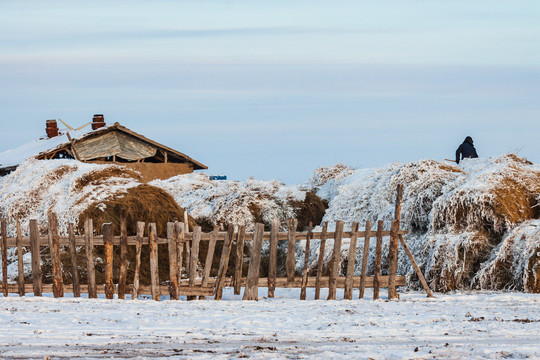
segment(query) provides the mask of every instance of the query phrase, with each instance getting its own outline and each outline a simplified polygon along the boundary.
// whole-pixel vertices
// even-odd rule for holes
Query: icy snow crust
[[[357,290],[352,301],[313,301],[314,289],[308,289],[308,301],[299,301],[299,289],[276,289],[276,299],[266,299],[266,289],[259,289],[259,302],[241,301],[241,296],[232,295],[232,289],[226,287],[223,301],[171,301],[131,300],[77,299],[67,297],[62,299],[11,296],[7,298],[0,297],[0,320],[4,330],[0,334],[0,349],[2,359],[43,359],[48,356],[52,359],[62,358],[81,359],[237,359],[454,359],[539,359],[540,355],[538,336],[540,332],[540,309],[537,295],[511,293],[437,294],[437,298],[429,299],[422,293],[401,293],[400,301],[373,301],[369,289],[364,300],[358,300]],[[342,290],[338,290],[338,298],[342,298]],[[323,290],[320,294],[324,297],[328,294]]]
[[[540,266],[538,253],[540,249],[540,220],[531,219],[540,213],[532,210],[540,204],[540,167],[510,154],[496,158],[464,160],[459,167],[432,160],[424,160],[406,164],[394,163],[382,168],[355,170],[344,168],[345,176],[334,168],[317,169],[315,175],[303,186],[317,191],[317,195],[329,201],[329,207],[323,220],[329,222],[329,227],[334,227],[335,220],[344,220],[346,229],[355,221],[360,222],[362,228],[366,221],[384,220],[386,229],[394,217],[397,184],[404,184],[404,195],[401,214],[402,228],[411,231],[406,239],[417,261],[427,277],[432,287],[442,292],[459,288],[508,289],[540,292]],[[409,273],[414,279],[412,266],[404,253],[400,252],[399,273]],[[321,177],[318,173],[332,174],[323,185],[317,179]],[[374,263],[374,240],[370,247],[370,264]],[[361,240],[357,252],[357,263],[364,247]],[[342,255],[347,255],[348,240],[343,242]],[[313,262],[317,255],[316,246],[310,257]]]

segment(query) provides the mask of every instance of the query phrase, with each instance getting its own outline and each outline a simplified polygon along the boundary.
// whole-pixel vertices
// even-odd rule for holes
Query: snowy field
[[[402,293],[399,301],[371,300],[371,293],[367,292],[367,300],[299,301],[299,290],[277,289],[275,299],[264,298],[267,289],[260,289],[261,299],[257,302],[239,301],[240,297],[232,295],[232,289],[225,289],[223,301],[165,301],[137,300],[75,299],[71,297],[61,299],[8,296],[0,299],[0,320],[2,324],[0,335],[0,359],[82,358],[87,359],[125,358],[132,359],[235,359],[239,358],[262,359],[471,359],[495,358],[540,359],[540,295],[519,293],[473,293],[437,294],[437,299],[427,299],[423,293]],[[312,290],[307,299],[314,299]]]

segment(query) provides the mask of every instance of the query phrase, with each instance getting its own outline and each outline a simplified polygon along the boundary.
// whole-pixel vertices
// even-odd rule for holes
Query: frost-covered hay
[[[493,253],[492,257],[484,266],[477,276],[476,280],[481,288],[487,289],[523,290],[533,293],[540,293],[540,220],[531,220],[524,223],[514,229],[504,238],[502,242]]]
[[[230,225],[245,225],[248,231],[252,231],[256,222],[261,222],[269,226],[273,218],[277,218],[283,225],[288,218],[302,217],[303,222],[311,221],[315,222],[319,221],[324,213],[325,207],[321,200],[313,194],[306,196],[306,191],[299,190],[294,186],[287,186],[275,180],[267,181],[250,179],[245,181],[210,181],[207,176],[200,174],[188,174],[177,176],[167,180],[156,180],[149,184],[154,186],[159,187],[170,193],[181,206],[187,209],[190,215],[208,231],[216,225],[226,228]]]

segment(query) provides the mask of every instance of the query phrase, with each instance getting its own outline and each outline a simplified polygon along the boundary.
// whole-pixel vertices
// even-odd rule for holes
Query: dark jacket
[[[461,159],[470,158],[478,158],[478,155],[474,146],[472,138],[468,136],[465,140],[458,148],[456,151],[456,163],[460,164],[459,163]]]

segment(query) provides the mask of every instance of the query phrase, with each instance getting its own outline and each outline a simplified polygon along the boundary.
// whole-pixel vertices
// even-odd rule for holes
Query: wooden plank
[[[343,221],[336,221],[336,228],[334,240],[334,244],[332,256],[332,265],[330,271],[330,275],[328,300],[336,300],[336,290],[337,278],[339,274],[339,271],[341,259],[341,247],[342,235],[344,223]]]
[[[128,248],[127,235],[127,219],[126,210],[122,208],[120,216],[120,261],[118,285],[118,299],[124,299],[126,293],[127,271],[128,264],[127,255]]]
[[[190,268],[189,277],[189,286],[193,287],[194,286],[197,273],[197,268],[199,253],[199,248],[201,233],[201,226],[194,226],[193,231],[193,236],[191,254],[190,263],[189,270]],[[194,300],[197,298],[193,296],[188,296],[187,300]]]
[[[354,221],[352,224],[352,232],[351,230],[352,235],[350,239],[347,268],[346,273],[346,278],[344,292],[344,299],[348,300],[352,300],[352,295],[353,289],[352,285],[354,273],[356,256],[356,252],[357,242],[359,223]]]
[[[258,223],[255,226],[255,233],[251,251],[251,257],[249,265],[245,288],[244,291],[243,300],[258,300],[258,283],[260,275],[260,265],[261,255],[262,241],[262,237],[264,230],[264,224]]]
[[[287,278],[293,281],[295,276],[295,268],[296,260],[295,256],[296,246],[296,237],[297,219],[290,219],[287,221],[288,233],[288,242],[286,264],[286,268]]]
[[[23,257],[22,240],[22,236],[19,218],[16,218],[16,237],[17,247],[18,269],[18,291],[20,296],[25,296],[25,287],[24,270]]]
[[[216,281],[215,290],[215,300],[222,300],[222,291],[224,286],[229,259],[230,253],[232,247],[232,243],[234,232],[234,227],[231,225],[228,230],[221,255],[220,264]]]
[[[322,227],[320,244],[319,249],[318,265],[317,270],[316,279],[315,300],[318,300],[320,297],[320,287],[321,289],[320,283],[323,272],[323,268],[324,260],[326,245],[326,238],[328,222],[324,222]]]
[[[139,294],[140,290],[140,283],[139,285],[140,277],[141,260],[142,244],[142,240],[144,235],[145,223],[138,221],[137,224],[137,239],[136,246],[135,267],[134,276],[132,290],[132,299],[138,299]]]
[[[80,297],[80,287],[79,272],[77,259],[77,255],[75,241],[75,232],[73,224],[68,224],[68,231],[70,243],[69,248],[70,252],[70,256],[72,268],[71,275],[72,273],[72,281],[73,291],[74,297]]]
[[[1,248],[2,261],[3,283],[3,293],[4,297],[8,297],[8,288],[7,257],[7,221],[4,217],[1,220],[1,233],[2,237]]]
[[[306,238],[305,254],[304,261],[304,267],[303,272],[301,289],[300,300],[306,300],[306,290],[309,272],[309,260],[310,246],[312,226],[312,222],[309,222],[308,231]]]
[[[370,237],[372,224],[371,221],[366,221],[364,236],[364,242],[362,262],[361,275],[362,278],[365,279],[367,275],[367,268],[369,256]],[[359,292],[359,299],[363,299],[365,291],[365,284],[364,286],[365,281],[361,281]]]
[[[93,224],[93,219],[87,219],[85,222],[85,235],[87,264],[88,282],[88,298],[97,298],[97,292],[95,274],[95,270],[94,253],[93,255],[94,247]]]
[[[151,287],[152,299],[158,301],[160,300],[159,281],[158,255],[158,246],[156,240],[157,235],[156,224],[154,223],[149,223],[149,229],[150,255],[150,271]]]
[[[209,243],[208,248],[203,275],[201,283],[201,287],[207,287],[208,282],[210,277],[210,273],[214,257],[215,247],[217,241],[219,230],[219,226],[214,226],[213,232],[211,234],[211,238]],[[239,233],[245,232],[245,227],[239,227]],[[204,299],[204,296],[201,296],[200,299]]]
[[[426,292],[428,297],[434,297],[422,273],[413,256],[413,255],[405,241],[402,235],[398,235],[401,243],[418,276],[424,289]]]
[[[105,294],[107,299],[113,299],[114,297],[115,288],[113,278],[113,251],[112,236],[113,234],[112,223],[104,223],[102,226],[102,232],[104,240],[105,256]]]
[[[244,252],[245,234],[245,227],[246,226],[242,225],[238,227],[238,232],[236,244],[236,257],[234,279],[235,279],[234,284],[234,294],[239,295],[241,290],[240,281],[235,281],[242,278],[242,272]]]
[[[31,292],[33,292],[35,296],[42,296],[42,274],[41,267],[40,248],[39,235],[38,222],[34,219],[29,220],[29,225],[31,244],[32,270],[33,288]]]
[[[267,283],[268,291],[268,298],[274,298],[275,292],[275,284],[277,272],[277,255],[278,245],[279,225],[279,221],[277,218],[273,218],[271,230],[270,244],[269,251],[269,256],[268,285]]]
[[[58,228],[58,221],[57,217],[55,213],[49,210],[48,215],[48,223],[49,245],[52,269],[53,292],[54,298],[63,297],[64,295],[63,288],[62,265],[61,267],[60,250]]]
[[[178,280],[177,273],[178,275],[177,262],[177,253],[175,228],[175,224],[172,222],[167,222],[167,237],[169,241],[168,245],[169,271],[169,295],[171,300],[178,300]]]
[[[175,222],[175,232],[177,248],[176,247],[177,255],[177,281],[179,285],[182,279],[183,256],[184,240],[185,232],[184,230],[185,226],[183,222]]]
[[[382,234],[383,230],[384,222],[383,220],[378,220],[377,232],[376,241],[375,268],[374,272],[374,284],[373,299],[375,300],[379,299],[379,291],[381,284],[380,280],[381,274],[381,269],[382,247],[382,241],[383,237]]]
[[[396,289],[396,282],[398,259],[398,246],[399,242],[398,238],[399,222],[396,220],[392,220],[391,227],[391,233],[393,233],[390,238],[390,242],[388,259],[389,265],[389,276],[388,295],[388,299],[390,300],[399,298]]]

